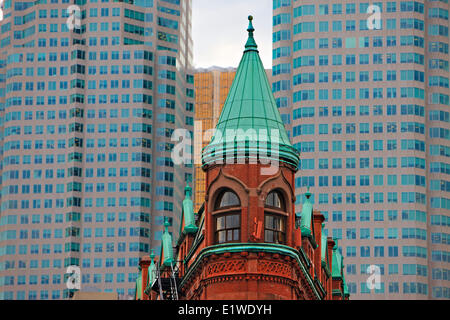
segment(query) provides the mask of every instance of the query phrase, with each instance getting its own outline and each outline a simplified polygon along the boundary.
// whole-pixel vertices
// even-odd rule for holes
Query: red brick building
[[[166,223],[159,260],[155,262],[154,257],[142,259],[140,275],[137,282],[137,299],[257,300],[275,299],[296,300],[349,299],[343,271],[343,260],[336,243],[322,233],[324,216],[313,208],[308,189],[301,213],[295,214],[295,198],[294,181],[300,160],[297,150],[291,145],[279,113],[253,37],[252,19],[250,16],[249,35],[243,56],[217,125],[217,131],[202,155],[203,169],[206,174],[206,195],[204,204],[198,213],[194,213],[190,186],[186,186],[182,214],[182,222],[179,239],[174,244]]]

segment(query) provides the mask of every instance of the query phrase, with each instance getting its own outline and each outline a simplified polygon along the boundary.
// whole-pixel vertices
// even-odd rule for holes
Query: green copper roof
[[[181,231],[186,234],[194,234],[198,231],[198,227],[195,225],[195,221],[194,208],[192,200],[191,201],[192,188],[191,188],[188,183],[185,189],[185,199],[183,200],[182,211],[182,222],[184,219],[184,229]]]
[[[203,166],[214,163],[224,163],[227,158],[230,164],[239,159],[264,159],[264,163],[271,161],[282,161],[290,164],[297,168],[299,161],[298,151],[291,145],[279,112],[263,65],[258,52],[256,43],[253,37],[252,17],[249,16],[248,40],[245,46],[245,50],[216,127],[216,131],[209,145],[204,148],[202,156]]]
[[[145,294],[150,295],[150,293],[154,280],[155,282],[156,276],[156,271],[155,256],[153,248],[150,255],[151,263],[148,269],[147,280],[147,286],[144,291]]]
[[[333,247],[332,260],[332,277],[335,278],[342,278],[342,257],[338,249],[337,240],[334,241],[336,241],[336,245]]]
[[[326,253],[327,249],[327,237],[324,233],[323,228],[324,230],[324,225],[322,222],[321,243],[321,260],[325,262],[327,261]]]
[[[135,301],[136,300],[142,300],[142,273],[140,265],[139,267],[139,272],[138,276],[136,280]]]
[[[310,200],[311,194],[309,191],[309,186],[308,189],[306,193],[305,194],[306,199],[304,203],[303,203],[301,215],[301,223],[300,225],[302,236],[311,236],[312,234],[312,222],[313,208],[312,204]]]
[[[147,285],[150,286],[152,285],[155,279],[155,272],[156,266],[154,262],[155,254],[153,248],[150,255],[151,261],[151,263],[148,270],[148,280]]]
[[[170,226],[169,221],[167,217],[165,217],[164,225],[165,229],[163,234],[162,237],[162,244],[161,248],[162,252],[161,257],[163,266],[169,266],[173,264],[174,263],[173,246],[172,241],[172,237],[168,230],[169,224]]]

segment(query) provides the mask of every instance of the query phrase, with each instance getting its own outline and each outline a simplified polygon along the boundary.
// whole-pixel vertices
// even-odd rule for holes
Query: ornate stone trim
[[[246,261],[244,260],[228,260],[230,261],[225,261],[213,263],[207,265],[206,270],[206,277],[208,278],[212,275],[216,274],[233,273],[242,272],[246,270],[247,266]]]

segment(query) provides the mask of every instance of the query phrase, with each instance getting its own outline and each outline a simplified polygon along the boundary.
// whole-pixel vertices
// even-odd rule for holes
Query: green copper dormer
[[[145,294],[150,295],[151,289],[156,278],[156,271],[155,256],[153,248],[151,251],[150,257],[151,263],[148,269],[147,282],[147,286],[144,291]]]
[[[142,300],[142,273],[141,266],[138,266],[139,271],[138,276],[136,280],[135,296],[135,300]]]
[[[172,235],[169,233],[168,228],[170,224],[168,219],[166,216],[164,219],[164,225],[165,229],[163,234],[162,237],[162,241],[160,259],[160,265],[163,267],[168,267],[174,264],[173,244],[172,243]]]
[[[338,248],[337,240],[335,239],[336,244],[335,245],[333,248],[332,259],[332,275],[333,279],[342,279],[342,256],[339,251]]]
[[[150,256],[151,262],[151,263],[148,269],[148,280],[147,285],[151,287],[156,277],[156,273],[155,272],[156,266],[154,261],[155,257],[154,251],[152,248]]]
[[[325,224],[323,223],[322,222],[321,229],[322,227],[321,236],[321,261],[325,263],[326,265],[327,261],[327,237],[324,233],[324,228]]]
[[[312,237],[313,228],[312,224],[313,212],[313,206],[310,200],[311,194],[308,187],[307,191],[305,194],[306,199],[304,203],[303,204],[301,214],[301,225],[300,223],[301,232],[302,236]]]
[[[198,230],[198,228],[195,223],[195,216],[193,202],[191,199],[192,193],[192,188],[191,188],[188,183],[185,189],[185,199],[183,200],[182,211],[181,226],[181,230],[183,234],[195,234]]]
[[[274,98],[271,87],[257,49],[257,45],[253,37],[254,30],[252,23],[253,18],[249,15],[248,39],[246,43],[244,52],[228,95],[219,118],[215,133],[209,145],[203,149],[202,158],[203,167],[216,163],[233,163],[244,160],[261,160],[262,163],[279,162],[288,163],[298,170],[299,154],[290,142]]]

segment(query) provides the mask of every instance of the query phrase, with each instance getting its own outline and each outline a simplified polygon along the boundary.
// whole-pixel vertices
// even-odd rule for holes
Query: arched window
[[[217,210],[229,207],[238,207],[240,206],[240,202],[238,196],[233,192],[229,190],[227,190],[222,192],[220,196],[218,198],[215,204],[215,209]]]
[[[283,198],[278,191],[273,191],[269,193],[266,199],[265,205],[266,207],[270,207],[282,210],[284,210],[284,201],[282,201]]]
[[[219,244],[221,243],[234,242],[240,242],[240,201],[237,195],[232,191],[227,189],[218,196],[214,206],[214,211],[219,211],[215,216],[215,242]]]
[[[286,243],[286,209],[284,198],[280,192],[276,191],[271,191],[268,195],[265,202],[265,208],[264,231],[265,242],[271,243],[284,244]]]

